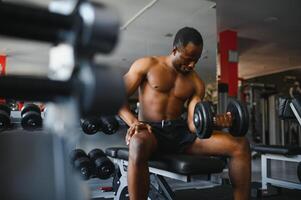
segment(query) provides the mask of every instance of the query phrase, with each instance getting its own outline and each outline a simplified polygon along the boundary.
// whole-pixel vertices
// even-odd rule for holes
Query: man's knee
[[[250,144],[247,138],[246,137],[242,137],[240,138],[236,138],[234,151],[233,153],[240,155],[243,155],[250,154]]]
[[[147,162],[148,159],[151,153],[151,143],[150,138],[149,138],[144,135],[140,135],[140,133],[139,133],[137,134],[136,134],[131,138],[129,146],[129,159],[130,161],[135,163],[136,164]],[[142,132],[141,134],[143,134]]]

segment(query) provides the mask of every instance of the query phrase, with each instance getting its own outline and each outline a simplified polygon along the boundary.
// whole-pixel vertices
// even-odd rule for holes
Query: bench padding
[[[279,155],[297,155],[301,154],[301,147],[297,146],[288,146],[270,145],[255,145],[252,147],[252,151],[253,150],[260,153],[281,154]]]
[[[220,158],[216,157],[208,157],[192,155],[180,154],[164,154],[160,153],[153,156],[149,162],[149,166],[151,167],[160,169],[180,174],[186,175],[209,174],[214,173],[218,173],[222,172],[222,171],[225,166],[225,161]],[[110,157],[124,160],[128,160],[129,153],[128,148],[124,147],[114,147],[106,149],[106,154]]]

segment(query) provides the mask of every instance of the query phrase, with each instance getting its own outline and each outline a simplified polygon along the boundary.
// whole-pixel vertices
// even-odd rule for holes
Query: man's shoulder
[[[190,77],[191,75],[191,79],[194,84],[195,87],[198,88],[203,88],[205,85],[204,81],[202,80],[200,76],[196,71],[192,71]]]
[[[157,63],[160,61],[155,57],[151,57],[151,56],[149,57],[143,57],[138,59],[132,64],[132,68],[137,68],[145,70],[143,71],[148,71],[151,67],[157,65]]]
[[[147,57],[144,57],[137,59],[134,63],[142,64],[146,66],[151,66],[159,62],[159,59],[156,57],[151,56]]]
[[[200,76],[196,71],[192,71],[190,74],[190,78],[195,82],[198,82],[203,83],[203,81]]]

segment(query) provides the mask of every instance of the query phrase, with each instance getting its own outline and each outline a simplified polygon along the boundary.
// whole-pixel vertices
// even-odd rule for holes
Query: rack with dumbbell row
[[[54,47],[66,47],[62,51],[68,51],[67,56],[62,59],[49,58],[51,65],[57,67],[51,69],[52,74],[47,77],[40,77],[13,75],[0,77],[0,98],[13,99],[24,101],[35,101],[47,103],[47,113],[43,121],[43,129],[47,134],[37,136],[33,134],[26,135],[19,131],[15,134],[1,134],[0,146],[5,149],[5,154],[0,153],[0,158],[5,159],[7,155],[20,159],[6,159],[5,168],[5,174],[1,173],[0,183],[2,187],[1,199],[16,199],[18,194],[23,194],[22,199],[68,199],[88,199],[81,184],[71,172],[67,166],[66,162],[68,155],[78,141],[80,133],[79,126],[80,117],[87,117],[99,114],[108,115],[115,115],[125,100],[125,92],[120,72],[105,65],[93,63],[93,58],[96,53],[110,53],[114,48],[117,42],[119,31],[119,21],[114,12],[102,4],[93,4],[87,1],[70,1],[66,2],[60,1],[51,10],[31,5],[25,5],[8,2],[1,2],[0,11],[0,19],[1,23],[0,34],[6,36],[51,43],[54,51],[62,50]],[[26,162],[26,168],[22,169],[22,176],[16,177],[19,166],[24,166],[24,158]],[[69,4],[70,12],[64,14],[58,9]],[[16,119],[22,115],[28,114],[17,111],[12,114]],[[12,184],[14,188],[14,193],[10,193]],[[65,60],[70,60],[67,66]],[[68,71],[68,76],[63,76]],[[88,16],[94,16],[93,20]],[[37,117],[38,111],[34,111]],[[19,146],[17,151],[15,145]]]

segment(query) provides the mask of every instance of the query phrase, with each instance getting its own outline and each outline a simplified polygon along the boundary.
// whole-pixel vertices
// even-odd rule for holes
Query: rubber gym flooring
[[[175,192],[176,198],[176,200],[231,200],[233,199],[232,190],[231,186],[218,186],[213,188],[201,189],[195,190],[197,189],[183,190],[177,191]],[[301,191],[295,190],[283,189],[283,187],[280,191],[280,194],[275,195],[266,197],[261,198],[267,200],[299,200],[301,195]],[[105,200],[105,198],[97,198],[93,200]],[[257,198],[252,198],[252,200],[254,200]]]

